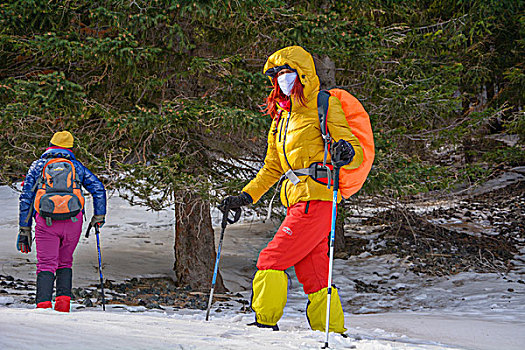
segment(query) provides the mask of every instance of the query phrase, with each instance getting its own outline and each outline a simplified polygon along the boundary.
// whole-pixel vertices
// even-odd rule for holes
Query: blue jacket
[[[106,192],[103,183],[88,169],[81,164],[70,150],[66,149],[51,148],[44,152],[40,158],[32,163],[27,173],[20,198],[19,209],[19,226],[32,227],[32,217],[36,211],[32,211],[33,215],[27,219],[27,217],[31,207],[37,190],[34,186],[37,181],[41,176],[44,165],[51,158],[65,158],[71,160],[75,168],[75,170],[83,187],[93,195],[94,215],[106,215]]]

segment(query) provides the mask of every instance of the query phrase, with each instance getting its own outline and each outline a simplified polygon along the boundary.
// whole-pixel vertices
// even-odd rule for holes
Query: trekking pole
[[[221,226],[221,233],[217,253],[213,275],[212,282],[208,304],[205,321],[208,321],[212,303],[217,274],[218,272],[218,268],[223,240],[225,229],[228,223],[232,224],[238,221],[240,217],[241,213],[241,208],[230,209],[234,211],[234,218],[230,219],[228,216],[230,208],[226,208],[224,212],[223,211],[223,216]]]
[[[100,244],[99,233],[100,235],[99,224],[97,223],[95,224],[94,224],[96,236],[97,244],[98,258],[99,272],[100,282],[101,292],[103,311],[105,311],[105,300],[104,287],[102,269],[102,262]],[[90,231],[93,226],[90,222],[85,237],[88,238],[89,236]]]
[[[99,273],[100,277],[101,293],[103,309],[104,312],[105,310],[105,301],[104,286],[102,270],[102,264],[101,253],[99,235],[100,231],[99,230],[99,225],[95,223],[95,229],[97,244],[98,255]]]
[[[332,212],[332,217],[330,238],[329,247],[329,273],[328,280],[327,299],[326,322],[326,336],[324,345],[322,348],[324,349],[328,348],[329,338],[330,311],[331,302],[332,284],[333,258],[334,247],[335,237],[335,232],[337,212],[337,200],[339,184],[339,177],[340,167],[334,167],[335,172],[334,177],[333,193]]]

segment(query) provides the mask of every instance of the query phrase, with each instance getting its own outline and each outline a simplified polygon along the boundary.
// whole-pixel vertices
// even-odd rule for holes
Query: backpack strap
[[[39,176],[31,190],[32,194],[33,192],[33,197],[30,208],[26,217],[25,222],[27,223],[29,222],[29,218],[32,217],[36,197],[35,190],[41,185],[42,181],[42,177],[40,176]]]
[[[320,123],[320,127],[322,136],[324,143],[324,155],[323,162],[322,166],[326,168],[329,174],[328,178],[331,178],[330,170],[326,165],[328,150],[331,144],[331,136],[330,136],[327,124],[327,117],[329,105],[329,99],[331,95],[327,90],[321,90],[318,94],[317,99],[318,111],[318,115]],[[330,181],[328,181],[328,188],[330,188]]]
[[[317,98],[318,112],[319,119],[320,123],[321,132],[325,141],[330,136],[327,125],[327,116],[329,104],[329,97],[331,96],[329,92],[325,90],[321,90],[318,94]]]

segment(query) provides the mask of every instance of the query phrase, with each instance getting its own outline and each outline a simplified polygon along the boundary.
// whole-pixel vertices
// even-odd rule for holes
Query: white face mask
[[[285,95],[290,96],[292,88],[293,88],[297,75],[297,73],[293,72],[291,73],[286,73],[281,75],[277,78],[279,86],[281,90]]]

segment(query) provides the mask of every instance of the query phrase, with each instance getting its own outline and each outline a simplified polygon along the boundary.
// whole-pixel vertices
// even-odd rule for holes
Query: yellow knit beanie
[[[73,146],[74,139],[71,133],[67,131],[62,131],[60,132],[56,132],[53,136],[50,142],[52,145],[65,148],[72,148]]]

